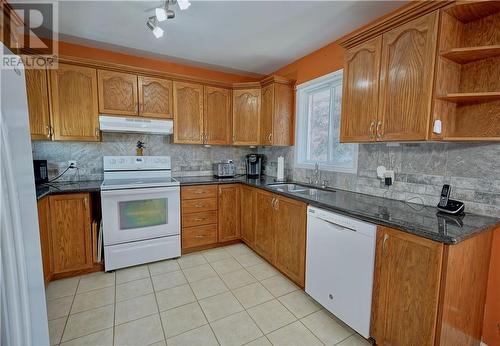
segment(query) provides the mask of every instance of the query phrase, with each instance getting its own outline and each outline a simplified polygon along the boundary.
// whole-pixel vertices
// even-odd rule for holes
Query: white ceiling
[[[60,39],[77,43],[90,43],[95,46],[109,49],[161,58],[229,71],[259,74],[267,74],[329,43],[380,16],[402,5],[402,1],[192,1],[191,7],[183,12],[175,5],[176,18],[162,23],[161,27],[165,30],[165,35],[159,39],[155,38],[145,24],[147,17],[154,14],[153,8],[161,4],[161,1],[59,1],[59,27]]]

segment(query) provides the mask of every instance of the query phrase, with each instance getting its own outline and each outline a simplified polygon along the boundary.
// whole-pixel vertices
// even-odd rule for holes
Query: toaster
[[[235,175],[236,170],[234,162],[230,160],[226,162],[214,163],[213,166],[213,173],[215,177],[220,178],[225,178],[234,177]]]

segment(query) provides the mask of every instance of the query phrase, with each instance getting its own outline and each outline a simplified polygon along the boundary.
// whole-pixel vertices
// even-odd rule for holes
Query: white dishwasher
[[[328,310],[364,337],[368,339],[370,324],[376,236],[376,226],[372,224],[331,212],[308,206],[307,229],[306,276],[305,291]]]

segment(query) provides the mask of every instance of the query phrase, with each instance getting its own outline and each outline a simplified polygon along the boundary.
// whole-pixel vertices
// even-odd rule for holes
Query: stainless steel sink
[[[291,184],[282,183],[278,184],[269,184],[268,187],[277,190],[277,191],[294,193],[295,192],[304,192],[311,188],[307,187],[309,186],[305,186],[298,184]]]
[[[334,192],[333,190],[324,190],[298,184],[290,184],[283,183],[279,184],[271,184],[267,186],[277,191],[290,193],[295,194],[302,196],[306,198],[311,197],[309,198],[314,199],[319,196],[327,194]]]

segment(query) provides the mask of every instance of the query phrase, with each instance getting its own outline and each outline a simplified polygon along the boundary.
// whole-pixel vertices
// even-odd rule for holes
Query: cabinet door
[[[138,95],[137,76],[133,74],[122,73],[118,72],[103,70],[98,70],[99,100],[99,112],[105,114],[134,115],[138,115]]]
[[[276,83],[274,87],[274,105],[273,110],[272,145],[281,146],[288,146],[293,145],[293,125],[292,102],[293,93],[291,85]]]
[[[260,126],[260,144],[265,145],[273,145],[273,124],[274,102],[274,82],[262,88],[261,93],[261,103]]]
[[[167,119],[173,118],[172,107],[172,81],[153,77],[138,76],[139,107],[139,115],[143,116]]]
[[[254,225],[255,205],[255,191],[252,187],[240,186],[240,223],[241,239],[246,243],[253,248],[255,244],[255,229]]]
[[[260,118],[260,105],[261,93],[260,89],[251,89],[247,90],[233,90],[233,144],[240,145],[259,145]]]
[[[344,64],[343,87],[343,99],[341,121],[341,129],[340,138],[341,142],[357,142],[376,141],[376,130],[379,96],[380,63],[382,44],[382,37],[378,37],[346,51]]]
[[[275,250],[275,215],[276,213],[274,205],[276,195],[262,191],[256,191],[255,226],[255,250],[262,256],[274,264]]]
[[[234,184],[227,185],[223,184],[219,186],[218,213],[219,217],[218,224],[218,242],[223,242],[238,239],[240,238],[240,209],[239,205],[240,201],[240,185]]]
[[[80,194],[66,194],[50,196],[50,213],[52,246],[53,268],[54,274],[91,268],[93,267],[92,249],[91,242],[91,216],[89,202],[90,197],[88,193],[82,193]]]
[[[443,245],[433,241],[388,228],[380,227],[377,234],[375,280],[373,295],[371,333],[378,345],[434,345],[435,333],[438,305]]]
[[[51,139],[49,108],[48,83],[47,71],[44,69],[25,69],[26,86],[30,127],[31,137],[32,140],[47,140]]]
[[[190,83],[178,82],[173,82],[173,92],[174,130],[174,143],[195,144],[202,144],[203,124],[203,85]]]
[[[204,143],[209,144],[231,144],[231,91],[227,89],[214,87],[204,86]]]
[[[306,204],[290,199],[279,197],[276,203],[277,214],[276,229],[276,246],[275,265],[293,281],[301,287],[304,287],[305,275],[306,229]]]
[[[100,137],[98,118],[97,73],[95,69],[86,67],[59,63],[58,69],[50,70],[50,84],[53,130],[53,139],[60,140],[98,141]]]
[[[49,198],[45,197],[38,201],[37,205],[38,213],[39,230],[40,238],[40,244],[42,260],[42,264],[45,284],[50,281],[51,273],[51,247],[50,224],[50,219]]]
[[[377,136],[379,140],[423,140],[427,138],[431,107],[436,46],[437,38],[437,18],[438,12],[436,11],[398,27],[383,35],[380,94],[379,103],[380,107],[377,128]]]

